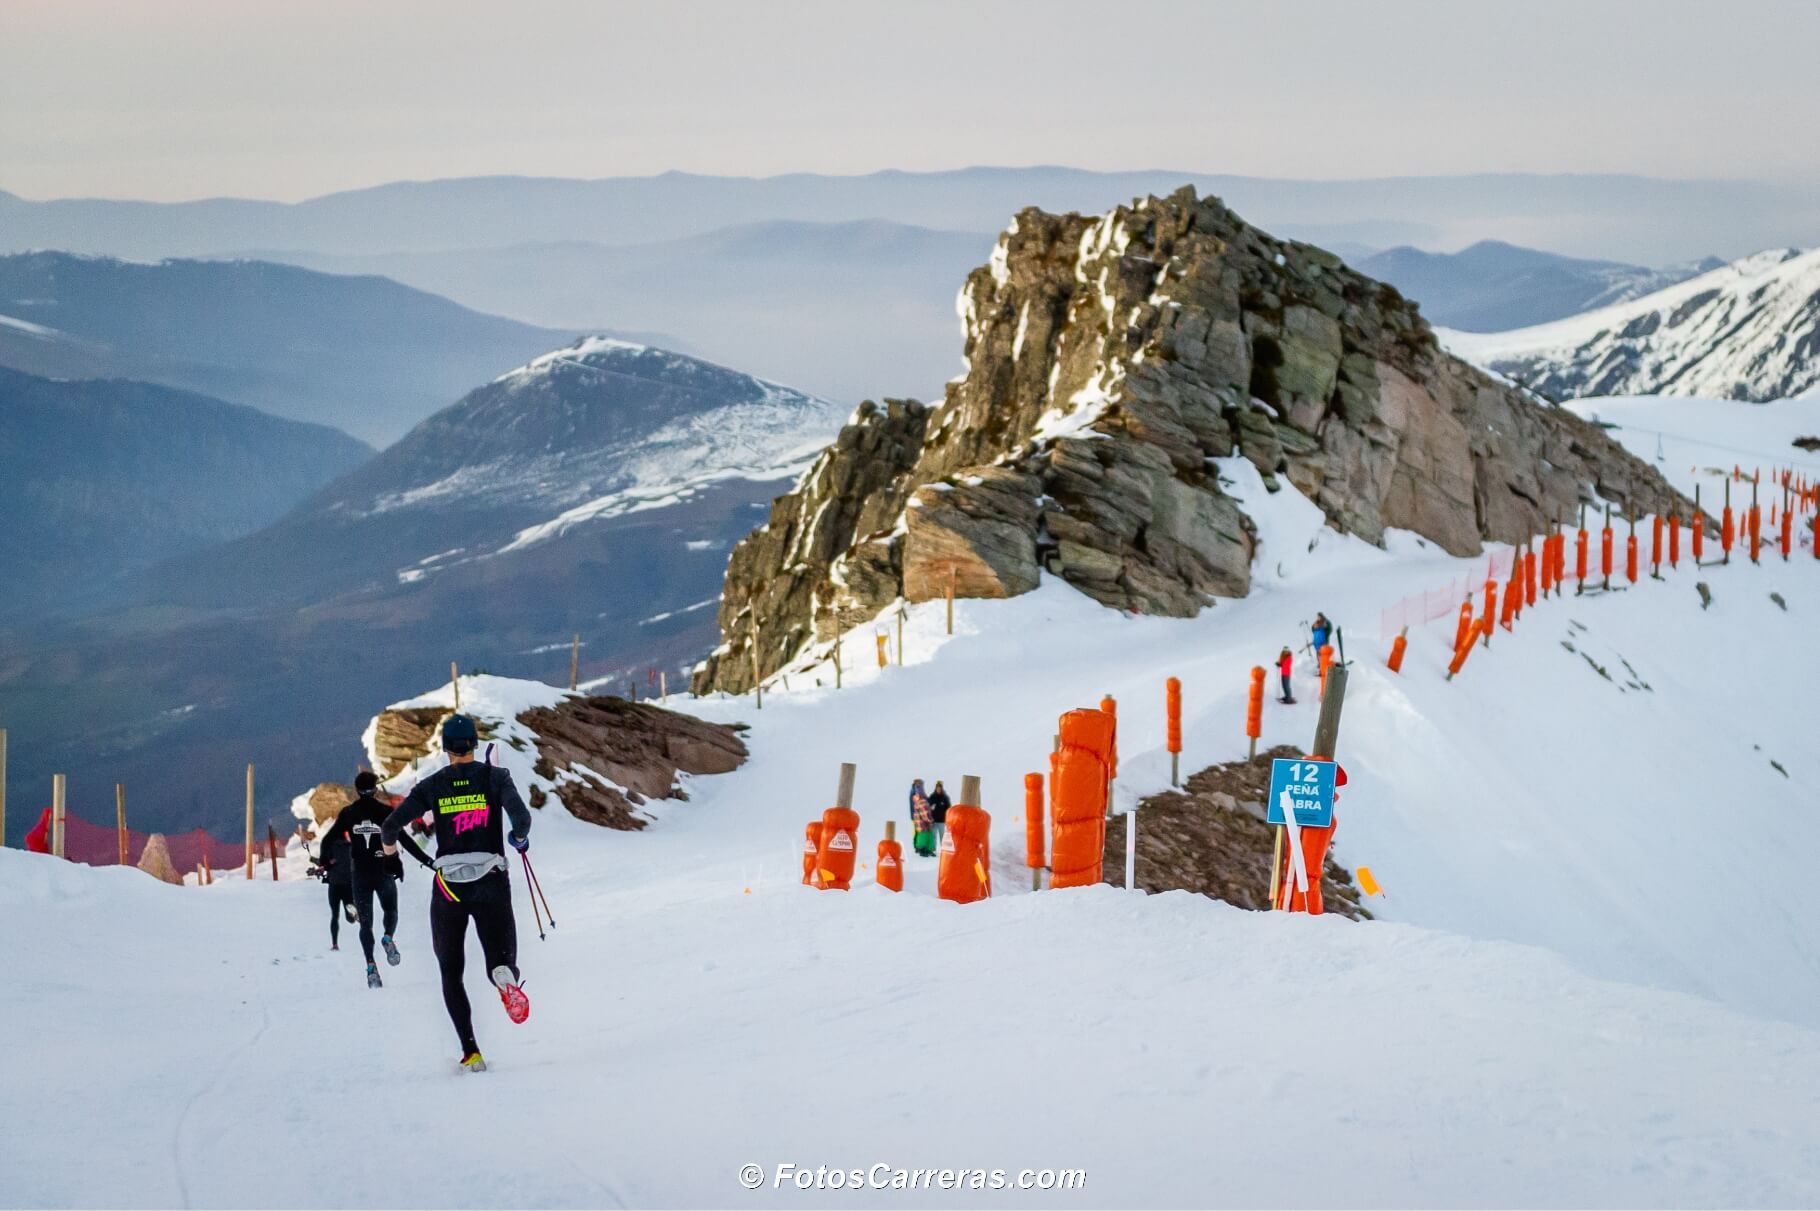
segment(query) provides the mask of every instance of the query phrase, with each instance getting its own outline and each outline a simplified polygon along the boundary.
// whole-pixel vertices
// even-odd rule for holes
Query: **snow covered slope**
[[[1760,253],[1640,298],[1542,325],[1493,334],[1438,330],[1443,343],[1452,353],[1519,382],[1551,398],[1631,394],[1661,394],[1765,401],[1797,395],[1820,382],[1820,250],[1779,249]]]
[[[61,869],[48,859],[0,853],[0,917],[30,925],[0,931],[0,1012],[24,1039],[0,1096],[0,1202],[23,1204],[516,1205],[1810,1205],[1820,1201],[1820,955],[1811,937],[1805,833],[1817,802],[1807,689],[1820,669],[1809,621],[1820,604],[1820,560],[1682,569],[1622,591],[1545,602],[1444,682],[1449,623],[1416,630],[1402,676],[1386,671],[1374,624],[1383,606],[1481,567],[1393,531],[1384,550],[1334,532],[1291,486],[1270,495],[1249,462],[1218,467],[1260,529],[1253,594],[1182,621],[1111,612],[1057,581],[1011,601],[959,601],[950,638],[939,601],[911,607],[904,668],[870,662],[871,624],[849,632],[844,689],[828,668],[794,669],[765,696],[693,701],[703,717],[750,722],[751,762],[732,775],[701,779],[645,833],[613,833],[543,810],[531,849],[560,925],[540,943],[520,901],[521,952],[535,1011],[521,1029],[477,1003],[489,1074],[459,1076],[426,944],[420,880],[405,884],[404,963],[369,993],[352,954],[327,955],[320,886],[283,883],[168,890],[130,872]],[[1111,887],[1030,895],[1021,862],[1021,774],[1043,768],[1056,714],[1111,692],[1120,699],[1120,807],[1165,785],[1163,678],[1184,680],[1186,769],[1242,755],[1246,669],[1267,660],[1319,608],[1348,628],[1353,673],[1338,751],[1352,778],[1339,807],[1338,857],[1374,868],[1386,890],[1371,924],[1245,912],[1183,893],[1139,897]],[[816,893],[799,886],[801,825],[828,805],[840,760],[857,762],[864,859],[913,778],[981,776],[994,823],[995,899],[963,908],[932,899],[934,863],[912,858],[906,895]],[[1818,399],[1760,409],[1714,401],[1589,402],[1618,436],[1684,486],[1738,460],[1820,471],[1788,438],[1820,428]],[[773,1185],[780,1163],[891,1176],[910,1169],[1084,1170],[1084,1190],[818,1191]],[[416,1133],[475,1123],[487,1143],[412,1166],[378,1148],[272,1164],[273,1138],[339,1139],[354,1103],[365,1117]],[[1263,743],[1307,744],[1317,709],[1305,669],[1299,706],[1266,705]],[[463,679],[491,710],[555,691]],[[762,1166],[760,1193],[741,1188],[744,1164]]]

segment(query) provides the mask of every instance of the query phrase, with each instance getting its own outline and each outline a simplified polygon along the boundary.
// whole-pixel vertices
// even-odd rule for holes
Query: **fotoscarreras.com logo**
[[[754,1162],[741,1166],[738,1176],[742,1187],[749,1189],[850,1190],[989,1191],[994,1190],[1085,1190],[1087,1177],[1085,1169],[907,1168],[881,1161],[866,1168],[842,1168],[781,1162],[768,1169]]]

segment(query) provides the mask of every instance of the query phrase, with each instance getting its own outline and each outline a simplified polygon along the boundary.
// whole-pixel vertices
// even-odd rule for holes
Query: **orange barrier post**
[[[1394,673],[1400,673],[1407,646],[1407,627],[1404,627],[1393,642],[1388,661],[1388,668]]]
[[[1039,773],[1028,773],[1025,778],[1026,865],[1032,871],[1032,891],[1041,890],[1041,873],[1046,864],[1044,828],[1044,784],[1043,775]]]
[[[1811,548],[1816,559],[1820,561],[1820,512],[1818,512],[1810,525]]]
[[[1116,701],[1109,695],[1105,695],[1100,702],[1100,709],[1108,718],[1111,724],[1111,743],[1108,755],[1108,781],[1116,780],[1118,776],[1117,711]]]
[[[1721,525],[1721,539],[1723,555],[1722,563],[1729,564],[1729,556],[1737,536],[1736,524],[1730,500],[1730,492],[1731,480],[1725,482],[1725,497]]]
[[[1061,747],[1051,786],[1050,861],[1052,889],[1096,884],[1101,881],[1109,763],[1114,739],[1112,718],[1101,710],[1077,709],[1060,716]],[[952,833],[952,807],[948,832]]]
[[[1456,628],[1455,645],[1455,651],[1474,631],[1474,618],[1471,593],[1469,593],[1461,608]]]
[[[822,822],[818,820],[807,823],[805,830],[805,840],[803,852],[803,884],[816,884],[815,874],[822,830]]]
[[[1166,726],[1166,746],[1171,758],[1171,786],[1179,786],[1179,758],[1182,746],[1181,734],[1181,684],[1178,678],[1171,677],[1166,680],[1165,691]]]
[[[1520,590],[1517,586],[1513,586],[1504,593],[1498,621],[1500,626],[1507,630],[1512,630],[1514,621],[1516,617],[1516,605],[1520,600]]]
[[[1498,588],[1495,579],[1488,579],[1485,584],[1485,608],[1480,629],[1487,647],[1491,639],[1492,623],[1498,618]]]
[[[877,844],[876,879],[879,885],[889,891],[900,893],[903,889],[902,846],[895,838],[896,821],[886,821],[886,837]]]
[[[1603,588],[1609,590],[1614,561],[1614,533],[1610,521],[1610,510],[1608,505],[1604,527],[1601,533],[1601,568],[1603,580]]]
[[[1583,525],[1578,531],[1576,542],[1576,576],[1577,582],[1576,595],[1584,593],[1584,584],[1588,570],[1588,551],[1589,543],[1588,534]]]
[[[1677,569],[1680,551],[1680,522],[1677,514],[1671,514],[1667,522],[1668,534],[1668,558],[1671,570]]]
[[[1748,524],[1750,555],[1751,560],[1754,564],[1759,562],[1761,538],[1762,519],[1759,505],[1753,500],[1748,513]]]
[[[1319,696],[1323,698],[1328,675],[1329,668],[1334,658],[1334,647],[1330,644],[1323,644],[1319,651]]]
[[[1529,606],[1534,606],[1537,598],[1537,565],[1538,559],[1533,543],[1525,553],[1523,562],[1525,603]]]
[[[978,776],[965,776],[962,781],[961,802],[950,807],[947,813],[938,874],[938,894],[940,898],[958,903],[971,903],[991,896],[989,838],[991,823],[990,815],[978,805],[979,781]]]
[[[1250,758],[1255,759],[1258,741],[1261,735],[1261,720],[1263,705],[1265,670],[1260,666],[1254,666],[1251,672],[1246,721],[1246,733],[1249,739]]]
[[[1523,552],[1519,549],[1513,549],[1511,573],[1505,592],[1505,601],[1511,620],[1520,618],[1524,603],[1524,563]]]
[[[1779,534],[1779,544],[1782,556],[1785,562],[1789,559],[1792,548],[1792,523],[1791,516],[1792,510],[1785,504],[1781,517],[1781,522]]]
[[[1661,514],[1657,513],[1652,517],[1651,578],[1660,579],[1660,567],[1663,556],[1663,538],[1664,520]]]
[[[1548,596],[1554,583],[1555,549],[1555,536],[1550,534],[1544,537],[1540,565],[1540,579],[1541,593],[1544,598]]]
[[[1457,645],[1445,679],[1450,681],[1460,672],[1477,640],[1479,629],[1489,632],[1491,625],[1491,615],[1488,613],[1480,618],[1479,625],[1469,632],[1461,643]]]
[[[840,778],[836,804],[823,813],[821,834],[817,857],[817,870],[822,890],[846,890],[850,888],[856,862],[860,816],[851,807],[856,766],[851,763],[843,763],[840,768]]]

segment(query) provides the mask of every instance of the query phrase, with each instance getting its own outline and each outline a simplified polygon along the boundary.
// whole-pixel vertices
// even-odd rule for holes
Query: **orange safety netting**
[[[229,842],[212,836],[201,828],[185,833],[163,834],[175,869],[184,874],[192,873],[206,856],[213,869],[232,869],[245,865],[244,840]],[[69,860],[94,866],[117,865],[120,861],[118,833],[115,828],[93,824],[66,812],[64,856]],[[138,865],[150,834],[129,829],[125,832],[127,865]],[[254,849],[256,861],[266,861],[268,856],[266,837],[258,837]],[[280,853],[288,838],[280,837]]]

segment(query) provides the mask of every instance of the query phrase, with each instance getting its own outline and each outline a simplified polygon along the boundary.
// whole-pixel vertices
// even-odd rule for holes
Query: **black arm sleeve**
[[[399,831],[397,844],[406,850],[421,864],[428,867],[434,864],[425,851],[410,834],[408,829]]]
[[[400,845],[405,828],[411,821],[421,818],[430,808],[427,794],[423,794],[424,783],[420,782],[390,814],[382,824],[382,839],[385,845]],[[412,842],[411,846],[420,856],[424,852]]]
[[[512,833],[522,840],[527,839],[532,823],[531,814],[517,790],[510,773],[502,768],[495,767],[495,790],[512,826]]]

